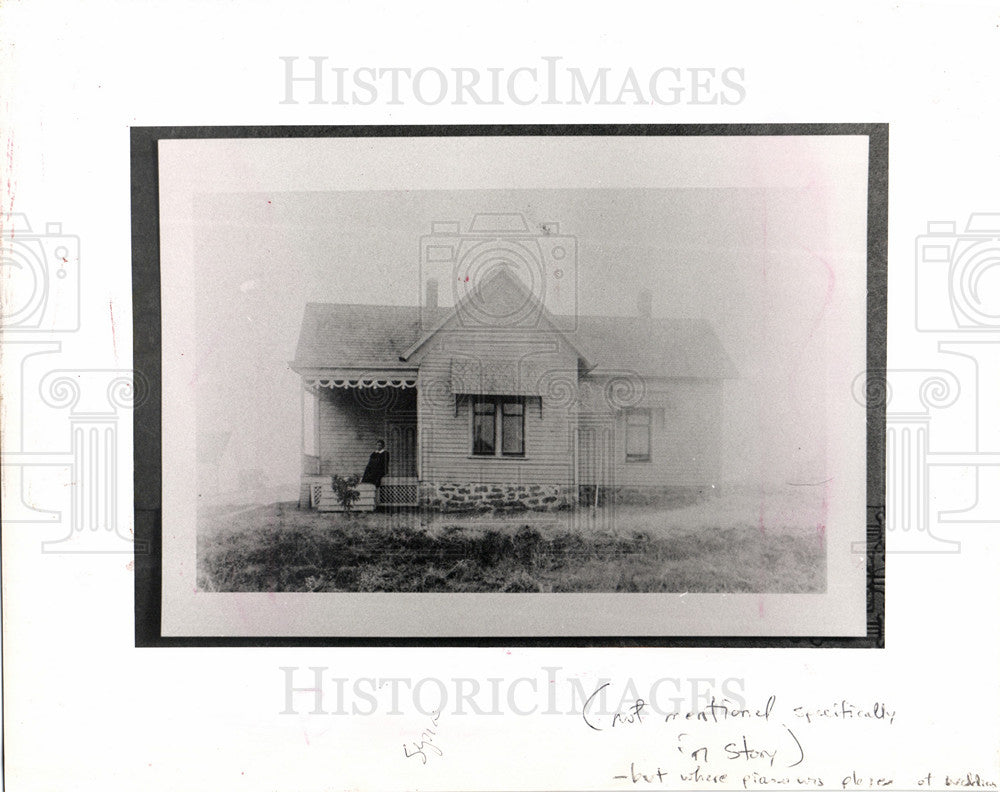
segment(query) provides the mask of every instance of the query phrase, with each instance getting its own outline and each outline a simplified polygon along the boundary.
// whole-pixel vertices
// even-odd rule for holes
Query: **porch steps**
[[[375,486],[368,484],[359,484],[357,488],[360,494],[359,498],[352,506],[352,511],[373,511],[377,506],[386,507],[416,507],[418,500],[418,479],[412,476],[402,477],[394,477],[386,476],[382,481],[382,485],[376,493]],[[336,499],[329,476],[305,475],[301,478],[299,504],[301,508],[311,508],[326,512],[342,512],[343,508]]]

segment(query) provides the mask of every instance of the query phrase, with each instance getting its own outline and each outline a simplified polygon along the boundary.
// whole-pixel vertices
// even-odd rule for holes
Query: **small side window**
[[[627,462],[649,462],[651,458],[651,414],[649,409],[632,409],[625,412],[625,449]]]

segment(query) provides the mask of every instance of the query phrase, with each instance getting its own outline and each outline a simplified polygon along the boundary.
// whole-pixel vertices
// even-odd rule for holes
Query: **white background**
[[[37,231],[53,220],[81,238],[82,333],[61,335],[60,367],[130,368],[129,125],[623,122],[628,123],[885,121],[890,126],[889,368],[955,370],[967,394],[975,373],[936,353],[938,337],[914,329],[914,242],[931,219],[964,222],[970,212],[999,211],[1000,150],[996,144],[999,4],[612,4],[586,13],[576,4],[437,5],[164,3],[7,3],[0,11],[3,148],[2,210],[26,213]],[[889,701],[898,714],[891,728],[831,729],[810,737],[810,772],[838,782],[847,773],[891,775],[904,790],[932,771],[934,788],[967,770],[1000,782],[998,759],[997,521],[989,512],[939,531],[962,543],[959,554],[893,553],[902,538],[889,531],[886,650],[585,650],[133,649],[130,556],[42,554],[38,525],[5,526],[3,541],[5,767],[11,789],[194,789],[629,788],[610,778],[636,760],[658,761],[657,731],[634,736],[589,731],[575,716],[443,716],[439,738],[446,753],[422,766],[400,749],[427,724],[404,695],[400,714],[310,716],[304,699],[296,716],[284,715],[284,666],[308,667],[327,666],[331,677],[528,677],[545,682],[544,666],[560,666],[560,677],[635,679],[640,690],[658,678],[742,678],[748,704],[775,693],[781,702]],[[281,55],[324,55],[343,66],[540,66],[542,55],[559,55],[580,68],[739,67],[745,69],[746,100],[737,106],[471,107],[282,105]],[[992,406],[963,399],[934,415],[932,444],[949,451],[976,451],[966,428],[991,421]],[[968,470],[959,470],[931,502],[950,509],[973,502]],[[128,505],[130,470],[119,470],[122,503]],[[13,380],[5,350],[4,388]]]

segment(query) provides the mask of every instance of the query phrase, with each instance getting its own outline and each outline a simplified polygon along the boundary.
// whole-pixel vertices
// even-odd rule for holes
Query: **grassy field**
[[[417,513],[322,514],[283,503],[200,514],[198,545],[198,588],[203,591],[234,592],[288,591],[355,592],[818,592],[826,590],[826,558],[822,506],[811,493],[734,494],[683,508],[624,507],[490,516],[461,516]]]

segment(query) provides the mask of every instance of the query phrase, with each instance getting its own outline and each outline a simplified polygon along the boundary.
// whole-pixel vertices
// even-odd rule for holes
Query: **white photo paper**
[[[5,3],[2,23],[0,233],[4,785],[11,790],[908,790],[995,789],[1000,782],[997,609],[999,291],[998,3],[624,3],[593,12],[578,5],[97,3]]]

